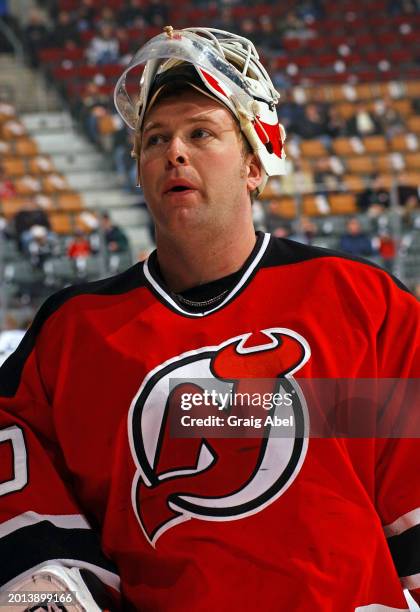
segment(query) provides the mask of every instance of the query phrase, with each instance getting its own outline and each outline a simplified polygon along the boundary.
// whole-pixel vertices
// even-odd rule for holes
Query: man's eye
[[[146,147],[153,146],[155,146],[161,144],[164,140],[163,136],[158,134],[154,134],[150,136],[149,136],[146,141]]]
[[[202,128],[196,128],[192,133],[192,138],[198,139],[202,139],[206,138],[210,136],[210,133],[206,130]]]

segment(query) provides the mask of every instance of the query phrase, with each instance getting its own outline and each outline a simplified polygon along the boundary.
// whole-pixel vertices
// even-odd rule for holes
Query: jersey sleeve
[[[387,314],[378,335],[377,349],[379,384],[387,385],[387,400],[382,408],[383,421],[380,432],[381,437],[376,440],[377,453],[376,482],[376,507],[380,516],[391,554],[403,587],[409,590],[414,599],[420,603],[420,444],[419,359],[420,305],[411,294],[390,283],[387,299]]]
[[[39,354],[39,339],[46,317],[47,306],[37,316],[15,353],[9,357],[0,370],[0,559],[8,561],[0,563],[0,589],[5,590],[51,561],[67,567],[83,568],[92,572],[109,588],[118,593],[119,579],[115,567],[102,551],[98,534],[93,530],[73,495],[68,474],[55,436],[54,423],[54,407],[48,396],[40,374],[41,360],[54,359],[54,354]]]

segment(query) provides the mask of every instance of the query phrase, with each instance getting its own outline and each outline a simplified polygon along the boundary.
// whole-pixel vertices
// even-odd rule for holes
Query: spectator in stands
[[[49,42],[50,46],[57,47],[64,47],[69,43],[76,44],[80,44],[80,38],[78,30],[71,14],[67,11],[63,10],[59,12],[53,31],[50,36]]]
[[[304,21],[291,9],[285,14],[287,15],[282,16],[278,23],[279,32],[280,38],[284,36],[286,38],[300,38],[305,37],[306,29]]]
[[[392,100],[388,94],[382,98],[375,101],[375,117],[380,126],[380,131],[389,139],[396,135],[404,132],[405,128],[404,120],[398,110],[393,107]]]
[[[110,100],[108,95],[102,94],[100,89],[94,80],[87,82],[83,95],[77,103],[73,105],[72,110],[76,117],[82,124],[92,142],[97,143],[98,141],[98,125],[97,127],[98,118],[104,114],[109,107]]]
[[[411,100],[411,102],[412,110],[415,114],[420,115],[420,97],[416,97]]]
[[[119,41],[115,34],[114,29],[110,24],[104,24],[99,27],[97,35],[91,40],[86,51],[87,58],[90,64],[96,65],[100,65],[117,62],[119,55]]]
[[[420,201],[419,194],[420,186],[417,184],[415,187],[412,183],[403,173],[398,179],[398,188],[397,192],[399,205],[404,208],[406,214],[420,206]]]
[[[30,239],[28,243],[28,253],[33,267],[42,269],[45,262],[49,259],[59,254],[59,247],[56,235],[52,232],[48,231],[47,228],[41,225],[33,225],[30,230]]]
[[[68,245],[67,250],[67,256],[72,259],[81,258],[85,258],[89,256],[92,252],[89,240],[88,239],[82,230],[76,230],[74,236],[74,237]]]
[[[300,159],[295,159],[293,163],[293,170],[278,179],[279,178],[274,177],[270,180],[270,184],[275,192],[276,191],[279,195],[293,195],[297,193],[312,193],[314,190],[314,178],[310,168],[302,163]]]
[[[137,180],[136,166],[131,155],[131,153],[133,146],[132,137],[125,125],[114,132],[113,137],[113,156],[120,184],[130,191],[135,189]]]
[[[419,8],[418,0],[389,0],[387,7],[388,13],[393,16],[398,15],[405,14],[409,15],[418,12]]]
[[[395,241],[387,230],[382,230],[379,235],[379,254],[381,255],[382,259],[383,266],[388,272],[392,273],[396,254],[397,250]]]
[[[302,110],[302,106],[295,102],[292,95],[292,91],[290,89],[285,91],[280,100],[278,111],[279,120],[284,126],[287,131],[292,130],[294,126],[298,125],[300,123],[303,114]],[[275,60],[272,61],[275,63]]]
[[[107,249],[109,253],[120,253],[127,252],[129,248],[128,238],[121,228],[113,223],[109,214],[104,212],[101,216],[101,227],[104,234],[105,242]]]
[[[74,237],[68,245],[67,250],[67,255],[73,262],[78,276],[83,276],[86,272],[87,260],[90,255],[92,255],[92,250],[90,242],[85,233],[80,229],[75,231]]]
[[[384,185],[384,180],[382,176],[377,174],[372,174],[367,188],[358,195],[357,200],[357,205],[360,211],[370,214],[368,216],[376,217],[385,211],[385,209],[389,208],[390,202],[390,194]]]
[[[259,17],[259,29],[262,35],[262,39],[260,44],[266,49],[278,53],[280,48],[278,33],[276,29],[275,30],[275,25],[269,10],[267,12]]]
[[[104,26],[109,26],[114,29],[117,27],[117,18],[115,13],[113,9],[107,6],[106,6],[101,9],[99,17],[96,22],[96,26],[99,30]]]
[[[345,135],[346,131],[346,123],[335,106],[331,106],[328,110],[327,114],[326,125],[327,133],[331,139],[333,139]]]
[[[31,60],[31,64],[34,66],[38,66],[38,52],[48,45],[49,33],[47,26],[45,17],[43,13],[37,9],[32,9],[29,14],[28,22],[24,30],[24,43]]]
[[[302,244],[310,245],[312,242],[318,231],[316,224],[309,218],[305,216],[303,216],[294,222],[294,231],[287,237],[292,240],[293,240]]]
[[[341,184],[340,175],[335,172],[330,157],[322,157],[315,161],[314,172],[315,194],[327,197],[330,192],[340,190]]]
[[[278,225],[272,232],[273,236],[277,237],[278,238],[289,238],[289,237],[291,233],[291,229],[289,225],[283,224],[282,225]]]
[[[372,243],[372,239],[367,234],[362,231],[360,221],[354,217],[349,220],[346,225],[347,229],[346,233],[340,237],[339,249],[355,256],[367,256],[375,254]]]
[[[298,122],[291,126],[291,130],[296,134],[303,139],[312,139],[327,136],[328,129],[326,120],[323,117],[316,104],[310,103],[305,106],[303,117]]]
[[[359,102],[356,107],[356,112],[347,120],[347,132],[349,136],[356,136],[361,137],[373,135],[381,133],[381,125],[374,115],[368,110],[363,102]]]
[[[286,72],[282,69],[277,67],[276,59],[274,57],[267,59],[269,71],[272,76],[272,80],[275,87],[279,90],[284,90],[284,93],[282,95],[282,101],[284,100],[285,94],[289,91],[291,86],[289,77]],[[280,111],[281,107],[277,109]]]
[[[145,16],[146,20],[151,26],[155,26],[161,28],[167,24],[168,20],[168,8],[164,2],[160,0],[150,0],[145,10]]]
[[[32,239],[31,228],[34,226],[43,226],[48,232],[52,229],[46,212],[31,201],[27,201],[16,214],[13,219],[11,224],[13,233],[15,237],[18,249],[23,253],[29,255],[29,250],[28,246]]]
[[[118,22],[121,26],[131,28],[141,28],[145,26],[144,11],[144,5],[143,0],[125,0],[123,7],[120,10],[117,17]]]
[[[325,13],[322,0],[305,0],[297,3],[297,16],[304,20],[305,23],[310,23],[317,19],[321,18]]]
[[[5,172],[4,165],[0,162],[0,200],[7,198],[10,198],[16,196],[16,190],[13,182],[7,177]]]
[[[17,34],[20,34],[20,30],[18,22],[14,15],[11,14],[10,7],[11,9],[10,3],[11,4],[10,0],[0,0],[0,18],[11,30]],[[9,40],[4,36],[0,36],[0,53],[13,53],[14,49]]]
[[[94,0],[81,0],[76,10],[74,11],[73,15],[76,22],[77,28],[80,32],[91,30],[94,28],[95,12],[94,4]]]
[[[399,188],[399,192],[406,195],[406,197],[400,199],[400,203],[402,203],[407,213],[414,210],[420,208],[419,189],[420,188],[416,188],[408,186],[403,186]]]
[[[235,18],[233,14],[232,7],[224,4],[220,8],[219,12],[214,18],[212,27],[218,28],[224,30],[230,31],[230,30],[235,24]]]

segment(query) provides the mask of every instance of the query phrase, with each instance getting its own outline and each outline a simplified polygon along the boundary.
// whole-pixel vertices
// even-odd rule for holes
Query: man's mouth
[[[181,186],[175,186],[166,192],[166,193],[177,192],[182,192],[187,190],[191,190],[192,189],[191,187]]]
[[[163,193],[164,195],[169,194],[173,194],[186,192],[195,190],[195,187],[191,184],[190,184],[188,180],[184,179],[170,179],[164,186]]]

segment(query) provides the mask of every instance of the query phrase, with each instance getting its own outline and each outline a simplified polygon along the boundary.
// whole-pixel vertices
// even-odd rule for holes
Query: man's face
[[[361,229],[360,222],[356,219],[350,219],[348,222],[348,232],[352,235],[356,235],[360,233]]]
[[[254,154],[245,154],[238,126],[229,111],[216,101],[194,90],[186,90],[179,95],[166,98],[152,107],[145,117],[140,154],[140,177],[146,201],[155,222],[158,235],[167,234],[171,235],[182,230],[205,228],[210,232],[234,230],[237,215],[250,214],[250,192],[258,186],[261,180],[261,171]]]

